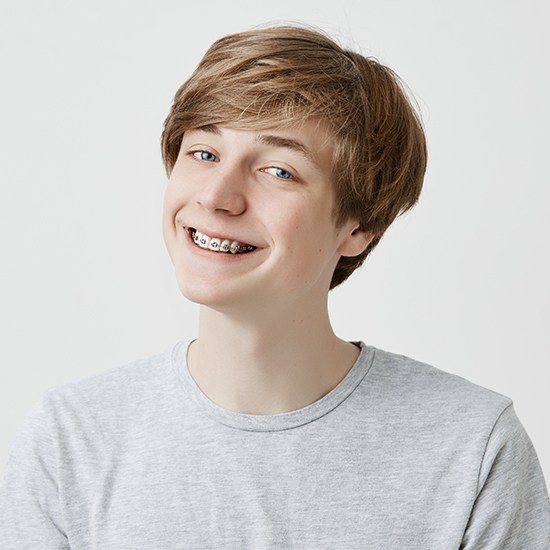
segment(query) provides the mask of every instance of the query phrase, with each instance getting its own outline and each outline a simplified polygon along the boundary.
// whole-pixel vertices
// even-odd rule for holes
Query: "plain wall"
[[[193,335],[198,309],[181,298],[161,236],[161,204],[165,181],[159,150],[159,136],[174,93],[212,41],[220,36],[270,21],[291,20],[320,26],[345,44],[377,57],[398,72],[418,99],[427,131],[430,157],[423,197],[414,211],[398,220],[360,271],[331,295],[330,303],[336,334],[417,358],[514,398],[517,414],[533,440],[546,475],[550,476],[549,280],[549,180],[547,164],[549,145],[549,4],[544,0],[463,2],[341,0],[335,3],[281,0],[273,4],[248,1],[193,3],[178,1],[35,1],[3,2],[0,8],[1,79],[1,271],[0,468],[5,462],[11,442],[26,412],[48,389],[166,349],[176,341]]]

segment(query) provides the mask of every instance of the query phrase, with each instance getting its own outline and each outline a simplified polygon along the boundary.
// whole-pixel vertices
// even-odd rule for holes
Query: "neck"
[[[288,311],[278,314],[271,310],[269,316],[264,314],[259,318],[243,318],[201,306],[199,336],[189,349],[188,364],[191,374],[203,392],[213,401],[226,409],[249,414],[277,414],[302,408],[318,400],[332,390],[347,374],[359,354],[358,347],[336,338],[330,323],[325,303],[323,309],[295,311],[290,316]]]

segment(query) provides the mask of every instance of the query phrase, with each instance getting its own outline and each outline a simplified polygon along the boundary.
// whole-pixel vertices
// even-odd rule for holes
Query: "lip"
[[[263,248],[257,244],[245,240],[239,237],[229,234],[223,232],[219,232],[206,230],[200,227],[188,225],[183,225],[182,227],[188,234],[192,230],[198,231],[207,235],[211,238],[217,238],[223,240],[237,241],[240,243],[249,245],[254,246],[256,249]]]
[[[184,238],[186,245],[193,253],[203,257],[229,262],[238,261],[242,261],[249,257],[253,257],[264,248],[258,246],[256,249],[246,253],[235,254],[229,253],[223,253],[201,248],[194,243],[191,233],[191,229],[197,229],[191,226],[181,226],[181,230],[184,234]],[[231,237],[224,237],[230,240],[240,240],[238,239],[231,239]],[[206,235],[211,235],[205,231]]]

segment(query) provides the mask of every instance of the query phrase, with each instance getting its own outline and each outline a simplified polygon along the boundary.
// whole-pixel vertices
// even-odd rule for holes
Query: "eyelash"
[[[277,178],[276,179],[292,181],[297,179],[290,171],[276,166],[270,166],[261,170],[266,173],[271,173],[267,170],[273,170],[281,172],[289,176],[283,177],[278,176],[275,174],[270,174]],[[216,155],[206,150],[197,150],[189,152],[195,158],[200,161],[209,162],[215,162],[215,160],[204,158],[203,159],[203,155],[213,157],[217,160]]]

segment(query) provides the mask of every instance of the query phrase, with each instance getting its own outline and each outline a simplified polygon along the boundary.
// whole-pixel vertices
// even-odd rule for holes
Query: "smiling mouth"
[[[234,240],[215,237],[211,237],[189,226],[187,229],[195,245],[203,249],[215,252],[233,254],[245,254],[254,251],[257,247],[249,244]]]

